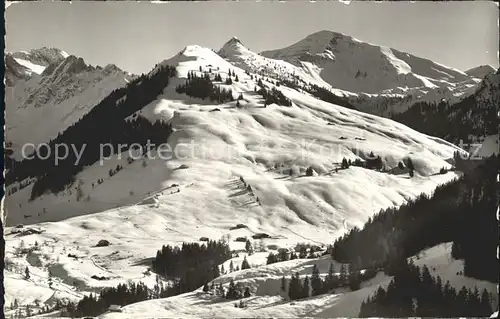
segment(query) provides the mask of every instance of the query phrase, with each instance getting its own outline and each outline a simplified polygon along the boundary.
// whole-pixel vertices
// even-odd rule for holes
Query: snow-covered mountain
[[[318,73],[311,69],[302,68],[283,60],[267,58],[254,52],[249,49],[237,38],[233,37],[222,46],[218,53],[222,57],[234,65],[239,67],[243,70],[278,80],[296,81],[302,84],[314,84],[323,87],[327,87],[340,96],[356,96],[355,93],[337,89],[332,87],[320,77]]]
[[[165,244],[178,245],[184,242],[199,242],[203,237],[228,240],[233,250],[242,251],[246,243],[233,240],[239,237],[251,238],[257,234],[269,235],[262,243],[289,249],[299,242],[324,246],[356,226],[360,227],[381,209],[400,205],[462,175],[454,170],[439,175],[441,168],[448,168],[455,152],[465,152],[451,143],[422,133],[389,119],[347,108],[319,99],[308,91],[311,84],[327,88],[340,96],[357,97],[345,87],[333,90],[330,81],[315,64],[318,53],[309,62],[281,61],[255,54],[233,37],[218,51],[193,45],[157,65],[150,73],[132,80],[122,88],[114,90],[127,82],[127,74],[113,66],[103,68],[87,66],[82,59],[70,56],[26,80],[22,79],[14,86],[18,103],[11,117],[19,122],[8,131],[8,139],[17,143],[47,140],[59,134],[60,141],[134,142],[136,137],[163,136],[174,153],[167,159],[154,149],[149,157],[142,153],[133,161],[130,149],[123,149],[102,160],[83,152],[86,162],[73,170],[72,158],[55,168],[44,162],[20,168],[43,168],[33,174],[13,171],[24,178],[7,185],[6,212],[6,305],[17,301],[37,310],[36,299],[43,305],[52,305],[62,299],[77,301],[89,293],[130,281],[143,281],[151,288],[157,280],[145,274],[145,263]],[[327,258],[305,259],[264,266],[267,253],[257,253],[248,257],[254,268],[217,278],[215,282],[227,285],[231,278],[251,285],[256,295],[246,312],[234,307],[232,302],[220,302],[199,291],[164,299],[134,304],[109,317],[166,316],[199,316],[208,309],[211,316],[317,316],[322,317],[357,316],[361,302],[381,284],[388,284],[390,278],[381,273],[355,292],[343,291],[294,303],[285,302],[276,293],[279,277],[293,271],[308,273],[312,263],[319,263],[324,274],[330,265]],[[461,263],[449,259],[449,248],[437,247],[430,261],[444,277],[471,286],[477,281],[463,282],[456,273]],[[380,157],[383,169],[371,169],[355,166],[342,168],[341,159],[370,160],[371,152]],[[441,79],[450,83],[468,75],[452,70]],[[405,83],[434,82],[418,78],[415,66]],[[412,178],[399,165],[410,161],[414,164],[415,174]],[[23,279],[23,270],[28,266],[32,275],[29,280]],[[100,239],[108,240],[110,246],[96,247]],[[48,110],[42,126],[38,123],[43,110]],[[132,126],[135,136],[119,131]],[[482,287],[495,290],[495,284],[481,283]],[[68,182],[54,186],[50,180]],[[388,71],[385,83],[392,85]],[[232,258],[240,264],[242,256]],[[23,113],[29,120],[20,121]]]
[[[316,68],[320,76],[333,87],[353,92],[374,93],[381,93],[389,91],[406,90],[413,88],[430,89],[471,80],[469,76],[463,72],[439,64],[432,61],[390,48],[370,44],[340,33],[328,31],[321,31],[310,35],[296,43],[283,49],[261,52],[262,56],[286,61],[303,68],[305,62]]]
[[[482,65],[468,70],[464,72],[470,76],[481,79],[483,79],[488,75],[494,73],[495,73],[496,70],[490,65]]]
[[[400,161],[414,153],[419,157],[421,175],[426,176],[438,172],[441,167],[450,165],[446,162],[458,148],[451,144],[422,134],[390,120],[347,109],[319,100],[308,94],[283,86],[279,86],[254,74],[248,74],[209,49],[197,46],[188,46],[179,54],[159,64],[150,74],[154,74],[163,65],[175,66],[178,74],[154,101],[146,105],[137,105],[139,111],[128,118],[143,117],[154,123],[157,119],[167,121],[173,126],[174,132],[168,139],[173,146],[191,140],[208,145],[213,152],[238,155],[234,157],[220,159],[221,170],[217,173],[217,180],[210,184],[224,185],[224,181],[234,174],[235,167],[242,165],[242,175],[245,171],[263,181],[256,183],[270,188],[263,193],[271,193],[278,197],[269,201],[280,207],[283,203],[285,211],[291,210],[302,216],[312,209],[322,196],[301,195],[305,202],[287,199],[289,190],[280,195],[272,189],[282,189],[281,182],[273,181],[275,172],[280,172],[284,167],[300,176],[310,165],[318,174],[327,176],[336,168],[343,157],[365,159],[371,151],[380,156],[388,170],[396,166]],[[85,212],[98,211],[114,207],[115,203],[130,204],[157,190],[173,172],[168,172],[184,162],[196,172],[196,166],[200,164],[200,170],[207,169],[207,165],[217,168],[210,157],[201,160],[197,158],[183,161],[168,161],[169,165],[176,165],[166,170],[164,175],[159,175],[153,170],[144,170],[154,174],[149,177],[144,176],[145,188],[111,191],[103,191],[109,185],[100,185],[97,189],[89,188],[93,180],[121,162],[114,162],[85,169],[76,179],[83,179],[85,192],[92,198],[106,196],[107,200],[96,200],[95,205],[88,202],[76,202],[70,192],[44,195],[26,204],[20,210],[17,204],[27,201],[32,187],[27,187],[13,196],[11,203],[16,205],[8,206],[10,225],[21,222],[37,222],[58,219]],[[186,81],[189,72],[199,72],[200,67],[214,79],[216,73],[227,79],[230,68],[240,79],[229,84],[215,82],[217,86],[232,90],[234,96],[242,95],[243,100],[221,103],[212,102],[176,93],[175,86]],[[259,79],[263,82],[264,87],[282,92],[292,103],[292,107],[272,104],[265,108],[263,97],[255,91]],[[317,213],[328,219],[332,212],[339,209],[329,203],[330,199],[324,198],[326,206]],[[389,184],[402,182],[401,188],[407,182],[389,174],[376,175]],[[48,215],[36,217],[41,207],[45,207]],[[371,170],[361,170],[361,174],[373,174]],[[31,215],[30,220],[24,220],[23,215]],[[301,185],[295,190],[302,194]],[[165,164],[161,161],[157,164],[162,168]],[[116,194],[117,198],[111,199],[111,193]],[[296,156],[300,151],[304,152],[303,156]],[[129,197],[129,191],[133,191],[135,195]],[[121,100],[126,94],[115,97]],[[241,105],[235,109],[236,101]],[[373,204],[369,197],[367,204]],[[320,135],[320,140],[314,141]],[[67,199],[61,201],[61,196]]]
[[[475,89],[472,94],[455,103],[451,103],[446,100],[435,102],[422,101],[415,104],[405,112],[392,116],[393,119],[399,122],[431,135],[440,137],[457,144],[462,140],[466,142],[478,143],[485,137],[491,135],[496,135],[498,130],[497,109],[500,102],[500,73],[497,69],[496,73],[491,73],[484,78]]]
[[[12,149],[14,158],[19,159],[21,146],[27,143],[40,143],[47,142],[76,122],[101,100],[115,89],[123,86],[132,78],[130,74],[111,64],[104,67],[87,65],[83,59],[56,49],[43,48],[26,52],[7,53],[6,58],[6,77],[7,81],[6,98],[6,140]],[[40,119],[43,119],[43,125],[40,125]]]
[[[66,52],[56,48],[51,48],[43,47],[43,48],[28,50],[30,51],[20,51],[11,53],[7,53],[6,56],[13,58],[18,64],[28,69],[27,71],[31,76],[31,73],[40,74],[43,72],[46,67],[52,64],[56,64],[62,61],[69,56]]]
[[[328,31],[321,31],[310,35],[294,44],[282,49],[261,52],[260,55],[268,58],[286,61],[307,73],[320,82],[326,83],[333,89],[351,92],[349,101],[359,109],[376,115],[387,116],[405,111],[413,104],[420,101],[434,102],[445,99],[453,103],[458,101],[472,93],[479,80],[460,71],[420,57],[391,48],[370,44],[340,33]]]

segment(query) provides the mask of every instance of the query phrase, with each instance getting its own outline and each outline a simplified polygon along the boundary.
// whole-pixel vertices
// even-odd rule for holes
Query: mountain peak
[[[226,42],[222,47],[220,51],[226,50],[224,51],[231,50],[240,49],[244,49],[248,50],[243,44],[240,39],[235,36],[234,36]]]
[[[360,92],[372,94],[385,93],[407,87],[416,89],[421,88],[432,89],[443,86],[450,86],[455,83],[473,80],[470,76],[460,71],[439,64],[427,59],[394,49],[369,43],[341,33],[327,30],[322,30],[311,34],[293,44],[281,49],[265,51],[260,53],[264,57],[288,62],[300,68],[304,67],[303,63],[318,69],[323,80],[333,87],[350,92]]]
[[[231,39],[226,42],[218,52],[218,54],[222,57],[226,58],[233,55],[240,55],[243,53],[250,51],[249,49],[245,47],[241,41],[237,37],[233,36]]]
[[[496,70],[490,65],[481,65],[476,67],[475,67],[465,71],[466,74],[473,77],[482,79],[486,77],[488,74],[495,73]]]
[[[68,55],[65,59],[59,62],[53,63],[48,66],[41,75],[47,76],[51,74],[57,76],[61,74],[65,74],[69,75],[79,73],[86,70],[93,68],[87,65],[84,60],[80,57],[76,57],[75,55]]]
[[[60,49],[47,47],[43,47],[36,49],[32,49],[28,51],[23,51],[13,52],[12,55],[14,58],[24,60],[36,65],[46,67],[51,64],[61,62],[70,55]]]
[[[309,35],[295,43],[285,48],[278,50],[272,50],[261,52],[261,55],[272,58],[275,58],[285,52],[287,56],[293,56],[298,59],[308,59],[308,57],[316,55],[321,55],[328,51],[335,51],[335,46],[342,46],[351,47],[355,43],[362,43],[361,41],[350,36],[341,33],[328,30],[320,30],[322,31],[315,32]]]
[[[230,40],[225,43],[227,44],[242,44],[240,40],[235,36],[233,36]]]

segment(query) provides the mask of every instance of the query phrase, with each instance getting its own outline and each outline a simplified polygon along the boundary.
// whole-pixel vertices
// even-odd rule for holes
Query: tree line
[[[498,165],[498,157],[492,156],[473,171],[451,182],[437,187],[431,196],[423,194],[397,208],[389,208],[380,212],[368,220],[362,229],[355,227],[347,234],[335,240],[331,251],[333,259],[342,262],[353,263],[359,268],[376,268],[383,267],[390,269],[391,264],[396,263],[400,260],[411,256],[426,248],[446,242],[453,242],[452,256],[464,260],[464,275],[498,283],[498,262],[496,258],[496,244],[499,234],[495,213],[497,201],[496,184],[496,169]]]
[[[427,266],[423,266],[422,270],[413,264],[412,259],[408,264],[405,259],[393,277],[386,289],[380,286],[375,293],[361,304],[359,317],[475,317],[488,317],[492,314],[491,295],[485,290],[480,294],[476,286],[472,291],[464,286],[458,291],[450,285],[449,281],[443,283],[440,276],[432,277]]]
[[[491,75],[490,79],[484,79],[475,92],[456,103],[450,105],[446,99],[438,102],[417,102],[411,106],[408,110],[402,113],[392,115],[391,119],[404,124],[420,132],[430,135],[439,137],[458,145],[461,139],[465,142],[471,142],[470,135],[477,136],[496,135],[498,130],[497,106],[500,102],[500,88],[498,85],[499,81],[495,80],[491,81],[494,77],[499,78],[498,70],[495,75]],[[488,91],[489,94],[483,94]]]
[[[264,98],[264,106],[266,106],[274,103],[278,105],[287,106],[292,106],[292,104],[291,100],[286,97],[281,91],[274,87],[270,89],[267,89],[263,83],[261,78],[257,82],[259,89],[255,88],[255,91],[259,94]]]
[[[365,281],[375,276],[377,272],[376,270],[361,271],[360,269],[356,269],[353,264],[342,264],[340,270],[340,274],[335,274],[333,264],[331,262],[328,273],[324,278],[320,274],[319,267],[315,264],[313,265],[311,276],[307,275],[301,280],[299,273],[292,274],[291,279],[287,280],[284,275],[281,280],[281,290],[287,294],[290,300],[297,300],[328,293],[335,294],[335,289],[341,287],[347,287],[353,291],[360,289],[361,282]]]
[[[320,87],[314,84],[309,84],[309,88],[305,88],[306,91],[315,97],[326,102],[344,107],[355,110],[357,109],[350,103],[349,103],[347,98],[345,97],[340,97],[336,95],[329,90],[322,87]]]
[[[118,305],[122,306],[151,299],[154,299],[155,295],[144,283],[140,282],[139,283],[129,282],[128,285],[120,284],[116,287],[112,287],[104,288],[98,295],[92,294],[85,296],[76,304],[71,302],[66,305],[67,314],[71,317],[98,316],[107,311],[111,305]]]

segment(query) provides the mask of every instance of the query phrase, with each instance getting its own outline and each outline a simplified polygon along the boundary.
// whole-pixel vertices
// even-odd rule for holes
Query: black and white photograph
[[[4,241],[4,318],[229,318],[498,317],[498,244],[498,106],[500,102],[498,3],[487,1],[430,2],[243,1],[161,2],[111,1],[20,1],[5,3],[4,102],[4,192],[1,217]]]

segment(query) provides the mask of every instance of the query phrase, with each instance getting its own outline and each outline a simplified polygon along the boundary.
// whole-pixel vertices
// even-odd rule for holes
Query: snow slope
[[[168,142],[177,152],[174,158],[166,161],[153,151],[151,159],[140,159],[128,164],[126,152],[86,168],[75,177],[76,183],[60,194],[45,194],[29,202],[32,184],[6,198],[6,258],[16,266],[6,272],[7,304],[20,296],[23,283],[19,273],[27,264],[34,274],[26,302],[38,298],[50,303],[47,281],[50,268],[58,298],[70,298],[128,280],[142,280],[152,284],[154,279],[143,274],[148,261],[163,244],[179,244],[183,241],[196,241],[203,236],[213,239],[229,238],[233,250],[242,249],[242,244],[232,241],[237,237],[267,232],[271,238],[263,242],[289,248],[299,242],[327,244],[354,226],[362,226],[366,220],[381,209],[401,204],[423,192],[430,193],[435,187],[456,177],[459,172],[436,174],[443,167],[449,167],[447,160],[459,149],[447,142],[420,133],[393,121],[323,102],[307,94],[282,86],[276,87],[293,102],[291,107],[272,105],[264,107],[262,97],[254,92],[255,83],[245,71],[207,48],[188,46],[177,55],[163,62],[177,67],[178,75],[157,99],[134,114],[152,120],[162,119],[170,122],[175,130]],[[240,80],[230,85],[216,84],[231,89],[234,95],[244,94],[240,109],[232,102],[215,105],[211,102],[176,93],[175,86],[184,82],[189,71],[199,72],[200,65],[203,71],[219,72],[226,79],[229,68],[237,74]],[[352,304],[349,300],[365,299],[367,290],[346,295],[324,296],[316,300],[297,302],[297,306],[281,305],[279,299],[264,296],[255,299],[256,304],[277,302],[276,307],[267,305],[265,315],[275,313],[286,316],[304,315],[321,305],[320,309],[341,303]],[[371,151],[381,156],[387,169],[393,168],[406,157],[411,157],[416,169],[415,178],[356,167],[336,171],[343,157],[352,159],[365,158]],[[193,305],[201,293],[196,292],[146,306],[152,311],[161,309],[191,315],[202,309]],[[39,234],[9,234],[19,222],[41,230]],[[229,303],[219,303],[211,308],[214,315],[223,313],[217,307],[227,304],[226,315],[241,311]],[[36,240],[41,248],[29,255],[16,253],[20,248],[33,246]],[[264,275],[280,274],[279,265],[262,269]],[[295,261],[285,265],[294,269],[305,269],[306,264]],[[110,177],[107,172],[119,164],[124,167],[121,171]],[[107,247],[94,247],[101,238],[112,243]],[[84,200],[76,201],[77,185],[81,188]],[[247,229],[229,230],[238,223],[248,225]],[[314,168],[314,176],[304,176],[307,167]],[[263,256],[257,255],[251,264],[261,264]],[[258,272],[250,271],[254,282],[260,281]],[[108,280],[91,279],[91,275],[108,276]],[[133,311],[143,311],[140,304],[130,306]],[[357,311],[356,306],[350,306],[348,314]],[[264,85],[270,88],[275,86],[264,79]],[[376,282],[384,282],[384,277],[375,277]],[[105,179],[101,185],[95,182],[100,178]],[[56,67],[50,75],[58,74]],[[70,253],[78,258],[67,257]]]
[[[58,134],[77,121],[101,100],[115,89],[125,85],[130,77],[127,73],[112,65],[108,65],[104,68],[87,65],[82,59],[56,49],[47,49],[51,54],[46,55],[36,54],[37,50],[31,50],[30,54],[22,52],[12,54],[13,59],[17,64],[11,63],[16,68],[23,67],[28,76],[14,81],[14,85],[6,89],[6,141],[12,142],[13,157],[20,160],[22,146],[26,143],[37,144],[47,142]],[[39,124],[40,119],[44,119],[43,125]]]
[[[312,34],[294,44],[282,49],[261,52],[260,56],[277,61],[286,61],[300,69],[296,74],[307,73],[319,83],[327,83],[326,88],[334,89],[346,96],[351,96],[350,103],[365,112],[383,116],[406,111],[410,106],[419,101],[439,102],[444,99],[454,103],[473,93],[480,80],[460,71],[411,54],[393,49],[364,42],[352,37],[337,32],[321,31]]]
[[[455,83],[470,80],[469,76],[460,71],[440,65],[432,61],[414,56],[397,50],[370,44],[340,33],[328,31],[321,31],[312,34],[292,45],[283,49],[261,52],[262,56],[286,61],[301,67],[303,61],[310,62],[316,65],[321,69],[320,74],[323,79],[334,87],[354,92],[377,93],[386,90],[401,87],[407,87],[412,88],[416,87],[433,88],[442,83]]]
[[[178,66],[179,75],[157,100],[143,108],[138,114],[152,120],[161,119],[170,121],[175,130],[168,143],[189,154],[188,159],[165,162],[159,159],[151,163],[151,169],[143,169],[138,164],[126,165],[124,155],[120,161],[126,169],[114,178],[107,177],[107,171],[119,163],[107,160],[102,167],[97,163],[77,176],[84,184],[84,192],[92,198],[99,198],[105,193],[106,200],[96,200],[96,204],[75,202],[75,194],[45,195],[28,203],[31,185],[9,197],[6,204],[9,215],[8,224],[29,223],[51,220],[108,209],[117,204],[133,204],[138,198],[127,198],[132,187],[127,183],[115,190],[112,184],[123,175],[145,174],[145,183],[137,182],[137,196],[160,189],[162,183],[170,180],[187,184],[198,181],[202,182],[201,188],[213,188],[229,195],[226,184],[240,175],[256,186],[255,196],[263,197],[262,204],[280,210],[291,211],[300,216],[312,209],[320,212],[313,223],[329,220],[331,215],[349,209],[362,217],[358,224],[373,212],[392,204],[400,204],[407,197],[429,190],[453,176],[429,176],[450,165],[446,161],[458,148],[441,140],[426,136],[393,121],[336,106],[316,99],[310,96],[282,86],[278,88],[294,102],[292,107],[272,105],[264,109],[261,96],[253,92],[256,83],[240,69],[235,67],[212,51],[193,45],[185,49],[182,54],[164,62]],[[208,64],[219,68],[223,76],[230,67],[238,73],[240,81],[232,84],[233,94],[243,93],[242,108],[234,108],[234,102],[216,106],[222,111],[210,112],[215,106],[206,102],[175,93],[175,82],[183,82],[189,70],[198,70],[200,66],[208,69]],[[407,155],[413,158],[419,174],[415,179],[354,167],[334,173],[343,157],[354,159],[365,158],[371,151],[381,156],[388,169],[394,167]],[[224,205],[232,206],[234,201],[242,201],[246,193],[223,200]],[[321,176],[313,178],[302,176],[309,165]],[[89,186],[100,177],[111,180],[93,189]],[[356,190],[358,180],[363,180],[372,186]],[[188,152],[191,141],[196,144],[194,155]],[[190,166],[188,170],[175,170],[181,163]],[[376,205],[368,212],[361,207],[372,204],[374,200]],[[46,217],[36,216],[43,208],[47,209]],[[336,203],[330,192],[336,193],[341,202]],[[27,220],[22,219],[22,214],[34,216]],[[294,176],[283,175],[291,168]],[[215,179],[207,183],[212,173]],[[264,81],[269,88],[274,85]],[[165,172],[160,175],[156,170]]]
[[[219,55],[236,66],[246,71],[275,79],[298,79],[301,83],[314,84],[323,87],[328,87],[335,93],[341,96],[357,96],[357,94],[343,90],[340,90],[332,87],[319,76],[317,68],[312,64],[304,63],[304,67],[299,67],[283,60],[267,58],[252,51],[245,47],[238,38],[234,37],[227,41],[218,52]]]

